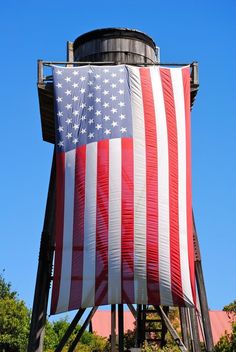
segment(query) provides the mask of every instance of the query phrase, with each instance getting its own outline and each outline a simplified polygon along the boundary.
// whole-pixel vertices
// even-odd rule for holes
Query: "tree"
[[[227,305],[223,307],[223,310],[226,311],[236,313],[236,300],[234,300],[234,301]]]
[[[215,348],[214,352],[235,352],[236,350],[236,323],[234,318],[236,313],[236,300],[234,300],[234,301],[227,305],[223,307],[224,311],[228,312],[229,318],[232,318],[232,331],[233,332],[229,333],[226,332],[224,336],[222,336],[216,345]]]
[[[30,312],[23,301],[19,299],[16,292],[11,290],[11,284],[6,282],[2,274],[0,274],[0,333],[0,351],[17,352],[24,352],[26,349],[29,331]]]
[[[54,351],[61,339],[65,333],[69,325],[70,324],[66,318],[64,318],[54,322],[47,321],[45,329],[44,350],[45,352],[49,352]],[[79,343],[75,350],[75,351],[90,352],[94,351],[99,352],[106,350],[108,344],[107,340],[101,337],[91,333],[85,331],[82,336]],[[68,341],[63,351],[67,351],[68,347],[75,338],[80,328],[80,325],[78,325],[73,332]]]
[[[27,349],[30,321],[30,311],[26,306],[23,300],[19,300],[17,292],[12,290],[11,283],[6,282],[2,272],[0,275],[0,351],[13,352],[25,352]],[[46,352],[50,352],[54,351],[69,325],[69,323],[66,318],[53,322],[47,321],[45,327],[44,350]],[[106,350],[107,344],[107,340],[99,336],[92,334],[87,331],[85,331],[81,338],[76,351],[90,352],[94,351],[99,352]],[[63,351],[67,351],[70,344],[74,339],[81,327],[78,325],[70,338]]]
[[[214,352],[235,352],[236,350],[236,323],[233,323],[232,326],[232,333],[230,334],[226,334],[222,337],[220,339],[216,345],[215,348]]]
[[[11,283],[7,283],[5,280],[3,275],[4,271],[4,269],[2,274],[0,274],[0,299],[3,299],[7,297],[10,298],[16,298],[17,294],[16,291],[12,291],[11,288]]]

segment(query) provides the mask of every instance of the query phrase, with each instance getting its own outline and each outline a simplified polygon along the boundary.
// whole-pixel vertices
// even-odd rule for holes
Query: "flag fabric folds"
[[[56,245],[51,310],[52,314],[85,307],[119,303],[129,303],[177,306],[193,306],[195,301],[194,263],[192,228],[191,178],[190,133],[190,67],[179,68],[139,67],[125,65],[107,66],[87,66],[79,67],[53,67],[56,128]]]

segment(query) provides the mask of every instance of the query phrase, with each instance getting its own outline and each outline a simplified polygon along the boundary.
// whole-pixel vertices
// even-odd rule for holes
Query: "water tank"
[[[140,31],[123,28],[107,28],[103,29],[97,29],[79,36],[73,43],[74,57],[74,61],[99,62],[107,62],[137,64],[153,63],[157,62],[156,51],[156,45],[152,38]]]

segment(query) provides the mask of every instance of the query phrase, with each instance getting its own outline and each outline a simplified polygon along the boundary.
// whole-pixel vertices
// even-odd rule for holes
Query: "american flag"
[[[88,66],[79,67],[53,67],[54,92],[56,121],[56,148],[57,152],[56,173],[56,248],[51,310],[52,314],[79,308],[118,303],[127,303],[187,306],[193,306],[195,299],[192,224],[190,140],[190,67],[174,68],[149,67],[145,68],[124,65],[108,66]]]

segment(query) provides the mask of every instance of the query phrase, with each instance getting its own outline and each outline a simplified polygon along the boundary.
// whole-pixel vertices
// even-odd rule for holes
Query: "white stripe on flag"
[[[62,261],[61,274],[59,295],[57,309],[57,313],[61,312],[68,311],[70,295],[71,276],[72,260],[73,233],[74,207],[74,192],[75,170],[75,149],[65,153],[65,185],[64,208],[64,219],[63,238]]]
[[[108,300],[109,304],[114,304],[121,301],[121,139],[118,138],[109,140],[109,219],[108,242]]]
[[[142,93],[139,69],[134,67],[129,68],[131,91],[131,99],[132,111],[133,129],[134,151],[134,293],[135,303],[142,304],[146,304],[148,300],[147,295],[147,273],[146,250],[146,159],[145,136],[145,130],[144,117]]]
[[[183,295],[184,300],[190,304],[193,304],[192,289],[191,291],[190,278],[188,255],[188,244],[187,221],[186,186],[186,137],[185,114],[184,88],[183,85],[182,71],[179,69],[171,69],[171,75],[173,90],[175,105],[177,128],[178,150],[178,169],[179,175],[178,179],[179,207],[179,234],[180,256],[181,272]]]
[[[91,143],[86,146],[86,161],[85,184],[85,201],[84,224],[84,248],[83,271],[83,281],[82,298],[82,302],[81,306],[84,307],[94,306],[95,296],[95,268],[96,246],[96,216],[97,182],[97,143]]]
[[[158,214],[159,218],[158,222],[159,252],[159,271],[160,293],[160,304],[173,306],[173,302],[171,290],[171,279],[170,256],[169,209],[169,172],[168,161],[169,163],[168,152],[167,125],[162,85],[160,74],[160,69],[156,67],[151,67],[150,70],[151,76],[155,110],[157,131],[158,159]]]

